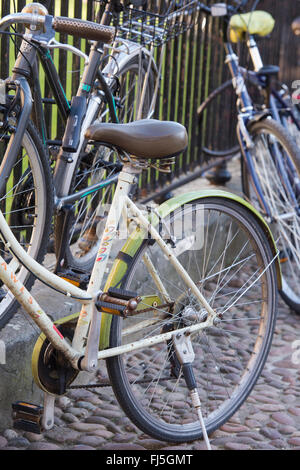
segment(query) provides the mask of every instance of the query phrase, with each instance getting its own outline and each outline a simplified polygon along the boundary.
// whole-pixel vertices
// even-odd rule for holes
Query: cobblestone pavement
[[[296,353],[292,343],[300,338],[300,317],[293,313],[280,301],[277,322],[272,347],[264,370],[250,396],[237,413],[225,424],[210,436],[213,450],[261,450],[300,449],[300,388],[299,384],[300,366],[292,362],[292,355]],[[55,428],[41,435],[7,429],[0,436],[0,450],[10,449],[51,450],[65,449],[70,450],[83,450],[87,449],[112,450],[205,450],[204,441],[199,441],[178,445],[157,441],[139,431],[129,420],[120,409],[112,393],[111,388],[108,387],[91,391],[84,389],[71,390],[67,395],[60,398],[55,409]]]
[[[300,339],[300,315],[296,315],[280,299],[277,322],[271,350],[264,370],[250,396],[236,414],[225,424],[209,437],[214,450],[292,450],[300,449],[300,366],[293,359],[297,353],[293,346],[293,342]],[[180,450],[205,450],[204,441],[199,441],[178,445],[158,441],[144,434],[133,425],[120,409],[112,393],[111,388],[107,388],[89,390],[83,389],[72,390],[58,400],[55,411],[55,428],[41,435],[7,429],[0,434],[0,449],[56,450],[62,449],[73,450]]]

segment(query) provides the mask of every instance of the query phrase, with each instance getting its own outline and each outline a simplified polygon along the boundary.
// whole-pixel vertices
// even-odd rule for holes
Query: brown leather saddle
[[[179,123],[167,121],[161,121],[153,119],[146,119],[124,124],[102,123],[91,125],[87,130],[85,136],[87,139],[114,146],[137,158],[146,159],[160,159],[167,158],[178,155],[184,151],[188,144],[188,137],[185,127]]]

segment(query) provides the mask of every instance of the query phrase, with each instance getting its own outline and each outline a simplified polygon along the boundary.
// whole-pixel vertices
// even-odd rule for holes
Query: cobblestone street
[[[296,363],[297,350],[293,348],[295,340],[300,340],[300,317],[293,312],[279,299],[278,317],[271,349],[265,368],[255,387],[245,403],[229,421],[211,435],[210,439],[213,450],[293,450],[300,449],[300,364]],[[41,435],[7,429],[0,434],[0,450],[18,449],[39,450],[167,450],[206,450],[205,442],[199,441],[178,445],[158,441],[143,433],[134,426],[119,407],[110,387],[89,390],[79,389],[71,390],[57,401],[55,412],[55,428]],[[98,370],[101,377],[106,373],[102,370]]]
[[[292,354],[296,352],[292,347],[293,341],[300,339],[300,317],[291,312],[280,300],[277,324],[272,346],[266,366],[253,391],[239,411],[225,424],[210,436],[212,448],[216,450],[251,450],[300,449],[300,389],[299,385],[300,367],[292,363]],[[129,420],[119,408],[110,388],[103,388],[90,391],[83,389],[72,390],[58,401],[55,413],[56,417],[56,425],[52,430],[40,435],[7,429],[0,436],[0,449],[56,450],[60,449],[77,450],[83,449],[116,450],[205,450],[204,441],[197,441],[179,446],[157,441],[139,431]]]

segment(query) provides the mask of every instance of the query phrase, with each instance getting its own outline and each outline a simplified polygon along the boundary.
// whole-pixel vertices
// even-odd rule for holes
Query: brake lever
[[[89,58],[85,53],[73,46],[68,44],[59,43],[56,39],[52,38],[46,45],[47,48],[49,49],[53,49],[57,48],[72,52],[74,54],[79,56],[83,58],[85,62],[85,66],[87,66],[89,62]]]

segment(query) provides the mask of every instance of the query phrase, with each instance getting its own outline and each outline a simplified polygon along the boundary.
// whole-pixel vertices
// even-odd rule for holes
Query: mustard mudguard
[[[263,11],[255,11],[250,13],[242,14],[238,14],[231,17],[230,24],[230,40],[235,43],[244,40],[246,37],[246,33],[253,35],[255,34],[263,37],[271,33],[275,25],[275,21],[271,14],[267,12]]]
[[[268,226],[262,216],[246,201],[240,197],[232,193],[222,191],[210,190],[201,190],[203,191],[192,192],[177,196],[163,203],[158,209],[159,214],[163,218],[169,215],[169,214],[183,205],[201,199],[209,197],[215,197],[225,198],[239,203],[245,207],[253,214],[254,214],[261,225],[268,238],[274,257],[277,255],[278,251],[272,234]],[[126,254],[128,259],[133,258],[143,243],[145,233],[140,229],[136,229],[130,236],[124,245],[121,251],[122,256],[119,256],[114,262],[105,286],[104,291],[106,291],[111,287],[115,286],[121,282],[127,271],[128,266],[125,260]],[[109,338],[112,315],[106,314],[102,314],[101,332],[99,348],[101,350],[109,347]],[[276,266],[279,290],[281,287],[281,270],[279,261],[277,256],[276,262]],[[158,224],[158,218],[153,216],[150,223],[154,226]]]

